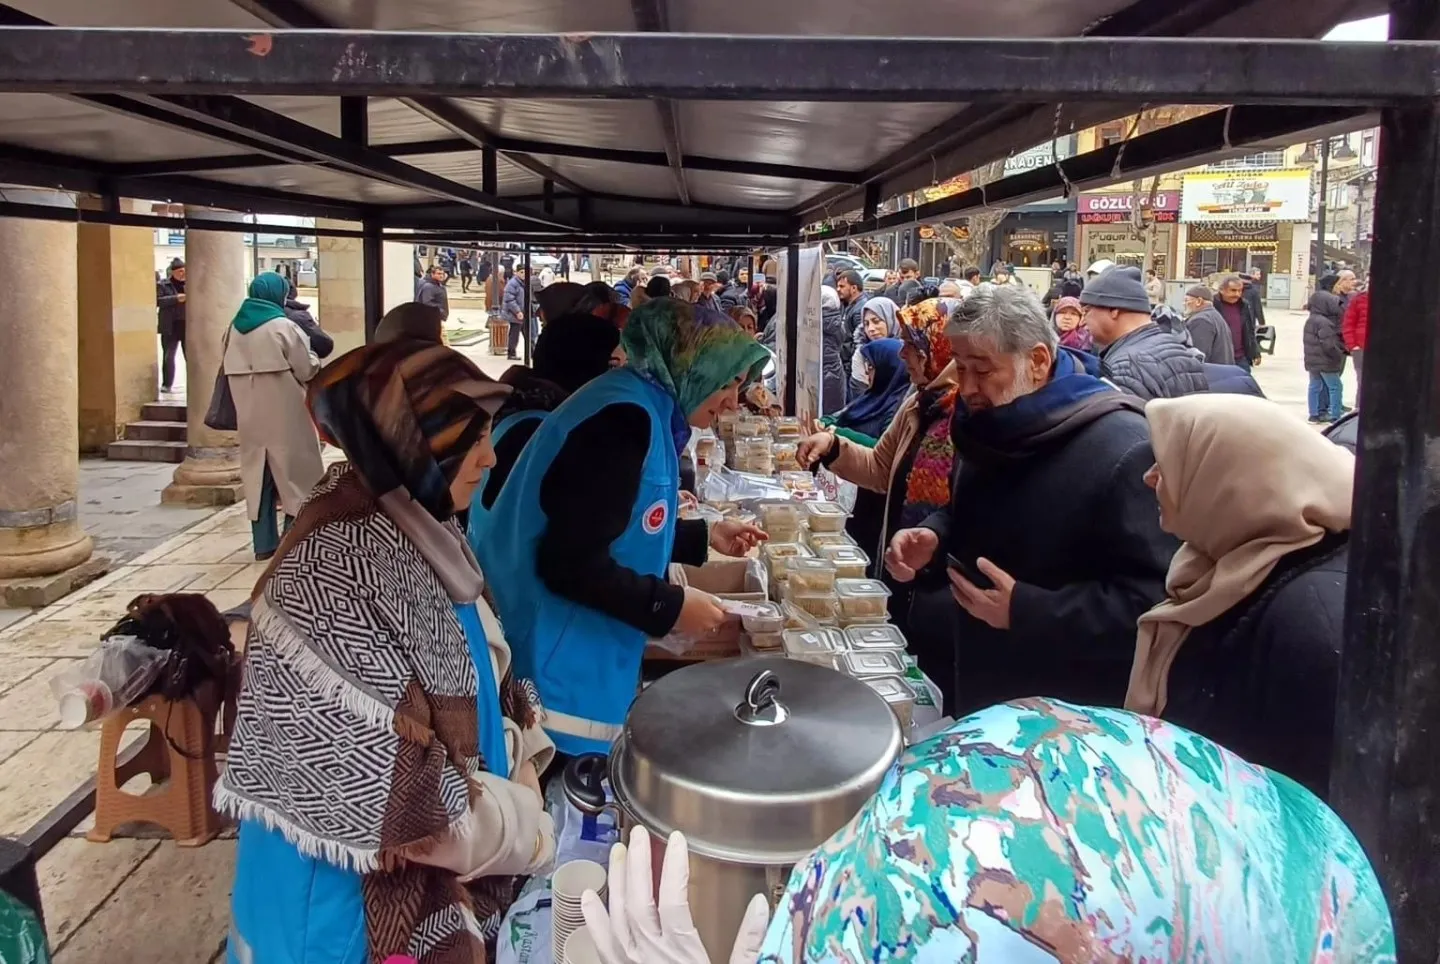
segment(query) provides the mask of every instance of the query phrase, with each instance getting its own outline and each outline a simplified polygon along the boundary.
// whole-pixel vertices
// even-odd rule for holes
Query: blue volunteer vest
[[[500,503],[500,498],[488,509],[482,505],[482,499],[491,469],[487,470],[477,487],[470,503],[467,526],[467,539],[481,567],[482,573],[489,573],[493,561],[487,557],[486,549],[490,541],[490,530],[493,522],[495,509]],[[548,413],[540,410],[527,410],[511,414],[498,423],[492,430],[492,444],[498,446],[507,433],[518,425],[539,421],[547,417]]]
[[[609,616],[551,593],[537,575],[536,549],[548,522],[540,504],[541,481],[573,428],[609,405],[628,403],[643,407],[651,417],[650,444],[627,530],[610,546],[614,561],[644,575],[663,577],[671,558],[675,530],[679,465],[670,425],[676,404],[668,392],[622,367],[590,381],[547,417],[522,452],[487,519],[482,564],[511,648],[515,675],[534,681],[546,712],[545,728],[561,753],[607,752],[619,731],[636,691],[646,634]],[[584,479],[574,479],[576,498],[584,498]]]

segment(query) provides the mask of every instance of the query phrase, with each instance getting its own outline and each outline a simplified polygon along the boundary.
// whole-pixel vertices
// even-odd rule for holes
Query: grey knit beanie
[[[1081,293],[1080,300],[1083,305],[1150,314],[1151,307],[1138,266],[1115,266],[1091,279]]]

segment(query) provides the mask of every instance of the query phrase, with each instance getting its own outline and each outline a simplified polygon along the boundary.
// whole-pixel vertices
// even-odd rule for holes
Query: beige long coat
[[[236,408],[241,457],[241,475],[250,521],[258,520],[264,468],[268,464],[277,489],[284,513],[294,516],[324,473],[319,441],[305,401],[305,385],[320,369],[319,359],[310,349],[307,336],[295,323],[284,317],[272,320],[245,334],[231,328],[224,366]]]

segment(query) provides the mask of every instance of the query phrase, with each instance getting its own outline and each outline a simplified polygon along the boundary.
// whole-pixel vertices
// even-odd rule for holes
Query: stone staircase
[[[186,406],[183,401],[158,401],[143,406],[140,420],[126,424],[123,439],[110,443],[107,452],[107,459],[118,460],[180,463],[184,458],[187,441]]]

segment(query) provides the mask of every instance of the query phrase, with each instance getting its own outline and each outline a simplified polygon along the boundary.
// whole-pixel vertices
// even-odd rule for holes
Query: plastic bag
[[[840,478],[827,468],[822,468],[816,471],[817,490],[822,493],[825,500],[837,503],[848,513],[853,513],[859,489],[852,483]]]
[[[173,653],[146,645],[135,636],[115,635],[102,640],[100,647],[81,664],[59,673],[48,682],[57,701],[62,728],[72,729],[97,721],[143,697],[151,688],[162,672]]]

